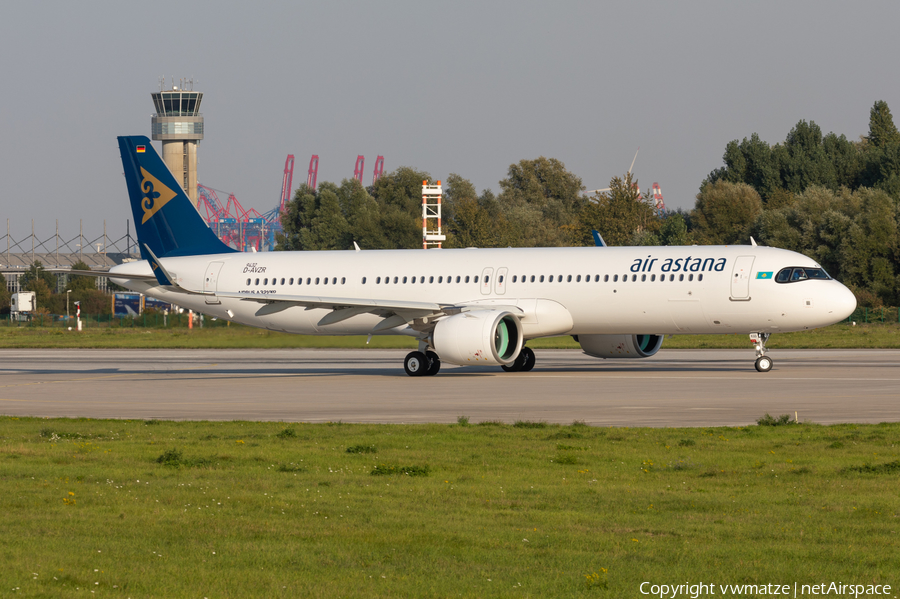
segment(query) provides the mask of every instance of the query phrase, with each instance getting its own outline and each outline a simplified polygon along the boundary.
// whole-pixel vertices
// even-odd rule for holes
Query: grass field
[[[240,326],[186,329],[124,328],[87,328],[79,334],[59,327],[47,328],[24,326],[0,326],[0,348],[285,348],[323,347],[336,348],[416,348],[416,342],[410,338],[402,336],[375,336],[367,346],[365,336],[351,336],[341,337],[294,335]],[[767,345],[772,349],[829,348],[900,348],[900,324],[862,324],[855,326],[840,324],[807,332],[774,334]],[[719,348],[751,349],[747,335],[676,335],[666,339],[663,345],[666,349]],[[530,340],[529,346],[540,349],[557,348],[576,349],[580,347],[570,336]]]
[[[638,429],[493,422],[450,425],[372,425],[16,419],[0,417],[0,595],[32,597],[640,597],[640,583],[766,584],[875,583],[898,586],[897,550],[900,530],[900,425],[794,425],[696,429]]]

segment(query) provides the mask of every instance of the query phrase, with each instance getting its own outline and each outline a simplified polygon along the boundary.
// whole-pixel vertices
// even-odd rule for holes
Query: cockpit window
[[[812,279],[827,280],[831,279],[824,269],[818,268],[794,267],[788,267],[779,271],[775,278],[777,283],[789,283],[803,281]]]

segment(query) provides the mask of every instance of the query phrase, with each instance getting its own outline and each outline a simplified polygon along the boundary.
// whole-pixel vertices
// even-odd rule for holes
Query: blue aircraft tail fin
[[[146,249],[152,250],[152,254],[159,258],[179,256],[228,253],[236,251],[220,241],[203,220],[169,169],[160,158],[146,136],[119,136],[118,141],[142,257],[149,261],[152,257]]]

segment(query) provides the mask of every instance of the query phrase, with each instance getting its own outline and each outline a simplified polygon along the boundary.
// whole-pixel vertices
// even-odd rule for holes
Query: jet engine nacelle
[[[657,354],[663,342],[663,335],[579,335],[575,338],[580,344],[585,353],[591,356],[601,358],[645,358]]]
[[[432,334],[432,345],[439,356],[441,361],[459,365],[483,364],[490,365],[508,365],[516,359],[524,344],[522,324],[512,312],[496,310],[477,310],[457,314],[438,321]]]

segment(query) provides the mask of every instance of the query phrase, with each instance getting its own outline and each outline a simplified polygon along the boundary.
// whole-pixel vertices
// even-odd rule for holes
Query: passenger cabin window
[[[362,277],[362,284],[366,284],[366,277]]]
[[[248,287],[251,283],[251,280],[252,279],[248,278],[246,283]]]

